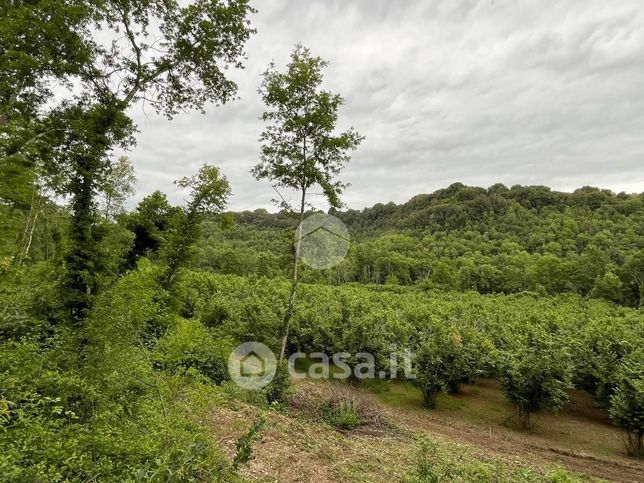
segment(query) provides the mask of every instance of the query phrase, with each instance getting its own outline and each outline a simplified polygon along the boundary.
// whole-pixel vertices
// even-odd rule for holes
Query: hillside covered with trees
[[[360,211],[342,209],[343,170],[364,138],[356,129],[337,130],[343,97],[324,88],[326,61],[297,43],[285,67],[271,62],[256,83],[265,109],[257,163],[247,169],[258,181],[298,195],[295,208],[282,198],[281,211],[230,212],[228,201],[235,189],[222,169],[207,163],[175,181],[185,200],[175,205],[159,190],[129,209],[136,171],[126,155],[139,135],[132,110],[144,103],[168,118],[237,100],[237,86],[229,72],[244,67],[246,41],[256,33],[249,20],[255,11],[246,0],[146,1],[9,0],[0,4],[0,482],[356,481],[482,481],[575,482],[598,478],[637,481],[644,475],[644,196],[585,187],[566,194],[542,186],[477,188],[456,184],[400,205],[380,204]],[[303,262],[303,231],[313,187],[321,188],[330,212],[345,223],[352,239],[347,258],[335,266],[317,270]],[[233,370],[244,362],[235,352],[247,343],[264,344],[274,361],[261,371],[261,387],[244,387]]]
[[[531,187],[495,185],[487,189],[467,186],[457,183],[435,193],[417,196],[402,205],[380,204],[362,210],[330,211],[346,224],[353,239],[348,260],[326,273],[310,273],[311,280],[339,283],[355,282],[380,284],[388,283],[463,291],[472,290],[482,293],[518,293],[527,291],[542,294],[575,293],[636,307],[641,304],[644,275],[644,194],[616,194],[596,188],[581,188],[572,193],[557,192],[542,186]],[[199,258],[201,266],[236,274],[285,274],[288,269],[284,255],[291,240],[294,220],[285,213],[271,214],[262,210],[233,214],[237,224],[229,230],[210,229],[204,239]]]

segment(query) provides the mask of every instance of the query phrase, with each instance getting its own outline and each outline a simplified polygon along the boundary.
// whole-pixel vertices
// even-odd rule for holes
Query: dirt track
[[[611,481],[630,482],[644,482],[644,464],[617,456],[613,459],[602,458],[542,444],[527,436],[501,428],[488,429],[457,421],[444,419],[432,415],[427,411],[422,412],[400,411],[393,408],[381,405],[386,414],[399,425],[413,431],[421,430],[430,435],[438,435],[451,440],[471,445],[499,455],[518,457],[523,460],[527,460],[538,466],[545,463],[562,465],[568,469]]]
[[[346,387],[372,400],[381,407],[384,413],[398,426],[412,432],[420,430],[431,436],[439,435],[445,439],[474,446],[482,450],[496,455],[529,461],[536,466],[553,465],[559,464],[570,470],[605,480],[624,482],[644,482],[644,461],[639,461],[619,455],[608,457],[593,454],[557,445],[529,432],[519,432],[498,424],[493,426],[476,425],[471,422],[445,416],[420,408],[403,408],[379,402],[369,391]],[[579,415],[584,419],[597,418],[597,413]],[[589,408],[576,408],[577,412],[587,411]],[[589,438],[598,437],[594,434],[588,434]]]
[[[478,424],[444,412],[424,410],[416,405],[403,406],[381,401],[371,392],[342,384],[342,390],[352,392],[358,397],[371,400],[395,429],[392,433],[361,431],[350,433],[340,433],[316,424],[310,424],[288,415],[273,413],[270,418],[272,422],[263,433],[262,440],[254,449],[255,457],[244,469],[244,476],[253,481],[295,482],[310,481],[323,482],[356,481],[357,475],[361,475],[360,481],[398,481],[405,472],[403,461],[408,447],[414,443],[413,435],[423,433],[432,438],[467,445],[476,457],[489,457],[524,467],[544,470],[559,465],[569,470],[603,480],[623,482],[644,482],[644,461],[637,461],[618,454],[602,455],[579,449],[573,445],[553,442],[538,431],[519,432],[499,424]],[[230,457],[234,454],[236,441],[256,416],[257,409],[249,405],[235,410],[218,408],[210,416],[210,425],[216,438]],[[583,408],[574,408],[574,414],[563,416],[576,427],[589,427],[588,441],[605,436],[600,430],[607,421],[592,421],[598,414],[584,413]],[[298,381],[299,391],[321,390],[320,382]],[[324,391],[337,392],[338,388],[328,384],[322,384]],[[539,424],[552,424],[552,420],[544,419]],[[315,388],[306,388],[307,384],[315,384]],[[345,473],[351,467],[355,473]],[[464,395],[465,401],[472,396]]]

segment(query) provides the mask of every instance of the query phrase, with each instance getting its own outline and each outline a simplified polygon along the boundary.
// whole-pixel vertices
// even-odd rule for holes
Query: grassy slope
[[[569,402],[560,414],[540,414],[533,417],[533,426],[528,434],[532,437],[579,452],[611,457],[625,456],[622,441],[623,433],[611,423],[605,410],[600,409],[589,395],[581,391],[573,391]],[[498,382],[492,379],[481,379],[474,385],[463,385],[459,394],[439,396],[437,409],[431,412],[433,416],[449,419],[457,419],[462,421],[495,429],[502,427],[513,412],[513,408],[500,389]],[[369,389],[375,393],[380,401],[390,406],[409,411],[416,411],[422,404],[421,394],[409,383],[376,380],[369,384]]]
[[[505,398],[496,381],[484,378],[475,385],[464,385],[459,395],[440,395],[437,410],[428,411],[423,409],[421,395],[411,384],[394,381],[373,381],[360,389],[376,396],[389,415],[401,423],[430,434],[440,434],[453,440],[484,448],[497,455],[525,458],[537,465],[560,464],[571,470],[586,473],[593,476],[618,481],[644,481],[644,463],[625,457],[623,443],[623,433],[611,425],[605,411],[598,408],[592,398],[580,391],[572,391],[570,402],[560,414],[541,414],[534,417],[532,429],[528,432],[516,431],[506,424],[514,409]]]
[[[400,434],[351,434],[339,432],[322,423],[304,420],[277,413],[270,413],[268,427],[263,433],[261,440],[254,444],[254,458],[241,469],[242,476],[249,481],[277,481],[284,482],[307,481],[324,482],[355,481],[372,482],[419,481],[413,478],[414,469],[420,458],[417,440],[421,433],[406,431]],[[555,477],[563,473],[552,466],[544,469],[518,458],[489,457],[484,450],[450,441],[442,436],[432,437],[437,451],[430,456],[437,474],[452,473],[452,480],[461,481],[558,481]],[[218,408],[212,411],[211,428],[219,443],[230,456],[234,455],[236,441],[248,428],[258,413],[258,409],[252,405],[236,409]],[[579,481],[571,478],[564,481]]]
[[[322,388],[331,395],[348,389],[358,397],[376,401],[393,428],[382,430],[359,429],[353,432],[339,432],[311,414],[268,410],[269,425],[262,433],[262,440],[254,444],[254,459],[242,467],[241,474],[250,481],[383,481],[434,481],[430,479],[413,479],[420,461],[425,458],[431,471],[443,481],[580,481],[597,478],[618,481],[644,481],[644,464],[621,457],[620,435],[588,401],[575,395],[570,410],[558,416],[542,415],[531,433],[520,433],[504,426],[503,422],[511,411],[494,382],[484,381],[476,386],[467,386],[461,395],[441,397],[437,411],[425,411],[420,406],[420,397],[412,386],[399,383],[379,383],[358,388],[305,380],[297,384],[298,392]],[[265,410],[254,405],[237,402],[211,408],[206,421],[218,442],[231,457],[235,453],[235,442],[250,426],[257,415]],[[429,453],[420,453],[419,438],[427,438],[432,449]]]

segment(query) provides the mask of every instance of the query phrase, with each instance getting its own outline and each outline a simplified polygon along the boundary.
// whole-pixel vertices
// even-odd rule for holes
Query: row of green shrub
[[[415,383],[423,393],[427,406],[432,407],[441,391],[456,392],[462,382],[470,382],[483,375],[496,376],[517,411],[516,420],[521,427],[528,427],[530,414],[546,409],[559,410],[567,403],[569,390],[575,388],[586,390],[609,409],[614,422],[634,437],[632,452],[641,452],[644,402],[643,374],[644,362],[644,317],[641,311],[613,305],[600,300],[589,300],[573,295],[542,297],[527,295],[482,295],[472,292],[465,293],[426,291],[402,287],[356,285],[337,286],[302,285],[290,340],[290,351],[337,353],[370,352],[374,357],[376,371],[390,371],[390,351],[396,351],[399,365],[406,349],[414,353]],[[178,292],[183,316],[199,320],[215,334],[226,334],[238,341],[257,340],[276,349],[281,307],[288,288],[285,280],[217,275],[206,272],[190,272],[185,275]],[[347,362],[354,365],[362,361],[349,358]]]

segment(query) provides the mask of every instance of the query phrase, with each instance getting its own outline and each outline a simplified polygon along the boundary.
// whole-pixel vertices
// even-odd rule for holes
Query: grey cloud
[[[544,184],[567,190],[590,184],[620,191],[644,191],[644,45],[644,12],[638,0],[569,2],[564,1],[456,0],[437,1],[337,0],[275,0],[255,4],[259,11],[252,21],[259,32],[249,41],[247,69],[229,73],[239,85],[240,99],[225,106],[208,108],[205,116],[195,113],[181,115],[169,122],[149,112],[146,118],[138,107],[133,113],[140,127],[139,144],[130,154],[139,175],[137,200],[157,188],[167,192],[174,201],[181,200],[171,181],[194,171],[203,162],[218,164],[230,179],[233,190],[231,209],[270,208],[270,199],[277,196],[266,182],[255,181],[248,171],[258,160],[262,105],[257,90],[261,74],[272,59],[284,66],[295,43],[301,42],[331,62],[325,74],[326,87],[345,96],[339,128],[353,126],[366,137],[343,176],[352,185],[343,198],[350,207],[357,208],[388,201],[404,202],[417,193],[435,190],[457,181],[486,186],[499,182],[507,184]]]

